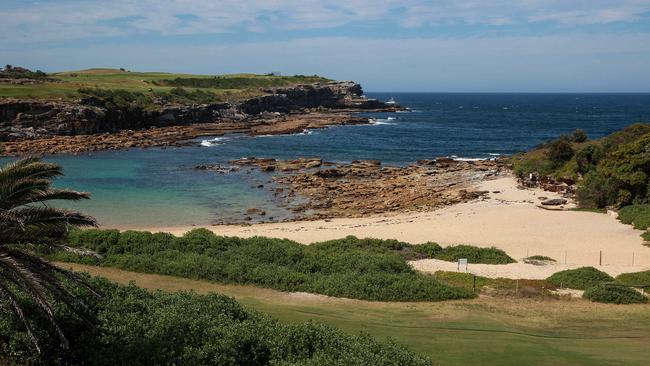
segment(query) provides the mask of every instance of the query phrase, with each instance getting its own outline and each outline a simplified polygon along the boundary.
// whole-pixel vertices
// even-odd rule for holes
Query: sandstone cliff
[[[389,110],[396,108],[382,102],[364,97],[361,86],[353,82],[333,82],[325,84],[314,84],[264,90],[266,94],[236,103],[221,103],[194,105],[160,105],[153,109],[108,107],[97,98],[88,98],[71,101],[38,101],[9,99],[0,101],[0,141],[12,141],[53,136],[68,136],[143,129],[153,127],[183,126],[196,123],[225,122],[229,123],[238,122],[244,124],[268,112],[283,113],[304,112],[315,108],[324,109]]]

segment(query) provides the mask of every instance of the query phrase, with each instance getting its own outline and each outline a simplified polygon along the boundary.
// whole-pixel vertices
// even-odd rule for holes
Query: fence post
[[[567,252],[565,249],[565,256],[564,257],[565,261],[564,261],[566,266],[567,262]]]
[[[632,266],[634,266],[635,258],[635,254],[636,253],[632,252]]]
[[[476,275],[473,275],[473,292],[476,292]]]
[[[599,251],[599,266],[602,266],[602,251],[603,250]]]

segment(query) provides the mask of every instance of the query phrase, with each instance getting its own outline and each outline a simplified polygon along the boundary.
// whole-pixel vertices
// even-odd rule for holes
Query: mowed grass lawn
[[[481,298],[474,300],[450,301],[434,303],[387,303],[331,298],[317,295],[289,293],[246,286],[230,286],[175,277],[137,273],[114,269],[61,262],[62,267],[85,272],[125,284],[131,281],[144,288],[168,291],[191,290],[200,293],[217,292],[232,296],[247,307],[267,313],[280,320],[290,322],[312,320],[332,325],[353,333],[364,331],[383,339],[390,337],[418,352],[428,355],[441,365],[648,365],[650,360],[647,347],[650,342],[650,305],[630,305],[622,306],[592,303],[581,300],[536,300],[505,298]]]

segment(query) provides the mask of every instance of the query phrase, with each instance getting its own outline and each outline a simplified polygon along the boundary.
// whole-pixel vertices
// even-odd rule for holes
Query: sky
[[[369,91],[502,92],[650,92],[650,0],[445,0],[433,1],[411,0],[338,0],[333,1],[247,0],[85,0],[0,0],[0,63],[25,66],[50,72],[97,67],[121,67],[138,71],[159,71],[216,74],[247,72],[262,73],[277,71],[287,74],[318,74],[335,79],[359,81]]]

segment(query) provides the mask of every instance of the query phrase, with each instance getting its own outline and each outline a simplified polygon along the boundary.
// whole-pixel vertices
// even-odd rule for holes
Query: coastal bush
[[[587,289],[583,294],[583,298],[596,302],[620,304],[648,303],[648,298],[632,288],[627,287],[623,285],[611,284],[598,284]]]
[[[535,255],[525,258],[529,260],[546,261],[550,261],[555,262],[557,261],[552,258],[547,256],[539,255]]]
[[[571,141],[568,137],[563,136],[553,141],[548,145],[547,150],[547,157],[554,166],[559,167],[563,164],[570,160],[574,155],[574,151],[572,146]]]
[[[515,173],[521,178],[532,174],[538,176],[547,176],[558,179],[569,178],[578,182],[576,196],[580,206],[601,208],[611,206],[619,208],[629,205],[644,204],[650,201],[648,188],[650,184],[650,157],[646,152],[650,144],[650,124],[636,124],[598,140],[588,141],[585,135],[579,131],[570,136],[562,136],[529,152],[517,154],[511,158]]]
[[[646,271],[620,274],[616,278],[616,280],[621,283],[628,285],[639,285],[643,286],[648,285],[650,286],[650,270]]]
[[[469,263],[492,264],[502,264],[515,263],[516,261],[505,253],[503,250],[492,247],[490,248],[482,248],[466,245],[458,245],[456,246],[447,246],[433,256],[433,258],[448,261],[456,261],[461,258],[468,258]]]
[[[288,86],[294,84],[325,82],[330,80],[316,75],[312,76],[296,75],[294,76],[256,76],[236,77],[232,76],[226,77],[221,77],[217,76],[210,78],[199,78],[195,77],[189,78],[183,78],[181,77],[172,79],[156,80],[152,82],[156,85],[180,87],[203,88],[226,89],[234,89],[255,88]]]
[[[132,91],[121,89],[81,88],[77,92],[83,96],[95,98],[100,101],[103,106],[110,109],[124,109],[129,111],[140,110],[149,110],[163,104],[205,104],[215,102],[219,100],[218,96],[210,91],[198,90],[189,91],[182,88],[178,87],[167,91],[157,91],[148,93],[137,91]]]
[[[206,229],[195,229],[180,237],[164,234],[128,231],[124,232],[96,230],[77,231],[70,235],[70,245],[95,251],[103,257],[84,256],[66,251],[50,254],[50,259],[113,267],[139,272],[154,273],[229,283],[256,285],[284,291],[302,291],[334,296],[380,301],[434,301],[474,297],[472,293],[462,289],[446,286],[430,276],[416,272],[408,264],[405,259],[415,246],[394,240],[360,239],[353,237],[312,244],[307,246],[289,240],[259,237],[243,238],[218,236]],[[493,258],[485,255],[481,258]]]
[[[650,204],[639,204],[637,205],[632,205],[621,208],[618,213],[618,218],[621,222],[625,224],[629,224],[633,225],[635,229],[644,230],[650,228]]]
[[[332,327],[312,322],[290,325],[281,323],[264,315],[247,310],[233,299],[219,294],[200,295],[186,292],[176,293],[150,292],[132,285],[124,286],[113,284],[105,280],[95,278],[90,281],[103,296],[100,300],[78,287],[76,295],[91,307],[97,319],[94,330],[89,329],[67,308],[55,303],[54,316],[74,346],[63,350],[55,339],[46,331],[47,327],[31,326],[41,331],[34,332],[42,352],[37,351],[23,325],[7,312],[6,307],[0,307],[0,364],[56,365],[169,365],[288,365],[331,364],[404,365],[431,365],[431,361],[415,354],[392,341],[380,342],[368,335],[351,335]],[[44,322],[42,318],[29,316],[32,325]],[[27,309],[34,309],[36,305],[22,298]]]
[[[583,290],[605,282],[611,282],[615,280],[611,276],[604,272],[600,271],[593,267],[583,267],[575,269],[566,270],[555,273],[546,279],[547,282],[559,287]]]

